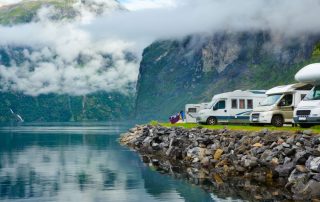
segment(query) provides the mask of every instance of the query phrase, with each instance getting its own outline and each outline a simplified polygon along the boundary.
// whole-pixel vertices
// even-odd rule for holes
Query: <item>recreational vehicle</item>
[[[200,111],[206,108],[207,108],[207,107],[209,103],[201,103],[199,104],[186,104],[185,108],[185,112],[186,120],[185,118],[186,123],[196,123],[196,118],[199,112]]]
[[[240,90],[236,90],[236,91],[219,94],[214,96],[211,103],[203,110],[199,111],[198,115],[196,119],[198,123],[202,123],[210,125],[214,125],[220,123],[249,123],[250,114],[253,108],[257,106],[262,101],[266,98],[265,91],[261,90],[250,90],[244,91]]]
[[[314,86],[310,92],[307,95],[298,105],[294,112],[294,122],[305,128],[320,124],[320,63],[314,63],[316,64],[311,64],[303,68],[296,74],[295,78],[297,81],[310,84]]]
[[[293,115],[294,109],[298,104],[304,97],[312,87],[312,86],[304,84],[299,83],[293,84],[275,87],[271,89],[266,92],[267,97],[264,101],[259,104],[261,105],[255,108],[251,114],[250,118],[250,122],[256,124],[271,124],[277,127],[282,127],[286,123],[293,124]]]

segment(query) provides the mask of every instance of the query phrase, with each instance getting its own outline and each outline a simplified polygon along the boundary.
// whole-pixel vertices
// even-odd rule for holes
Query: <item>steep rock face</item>
[[[61,121],[61,122],[90,120],[91,121],[120,120],[125,119],[130,115],[133,110],[133,106],[134,100],[133,95],[123,95],[116,93],[111,93],[99,92],[83,96],[75,96],[51,94],[36,96],[29,96],[19,93],[9,92],[11,93],[0,93],[0,97],[1,101],[0,106],[0,122],[6,122],[15,121],[15,118],[10,111],[10,109],[16,114],[20,115],[25,122],[39,122]]]
[[[219,93],[237,89],[268,89],[276,85],[284,84],[294,82],[294,75],[298,69],[307,63],[314,61],[319,61],[319,54],[312,55],[319,37],[310,36],[303,40],[277,41],[276,43],[269,34],[264,32],[256,33],[221,33],[210,36],[191,36],[179,41],[159,41],[152,44],[144,50],[137,87],[136,114],[138,118],[165,120],[172,114],[177,112],[183,108],[186,103],[197,103],[205,101],[210,101],[213,95]]]

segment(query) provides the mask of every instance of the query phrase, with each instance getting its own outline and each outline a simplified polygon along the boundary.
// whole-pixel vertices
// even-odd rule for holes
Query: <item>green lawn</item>
[[[159,124],[165,127],[175,127],[194,128],[200,126],[204,128],[213,129],[221,129],[226,128],[232,130],[251,131],[260,131],[266,128],[267,129],[271,131],[289,131],[294,132],[306,130],[306,129],[298,127],[285,126],[283,127],[264,126],[260,126],[240,125],[213,125],[215,126],[209,125],[201,125],[194,123],[179,123],[175,124],[167,123],[159,123],[155,121],[153,121],[149,124],[154,125]],[[314,134],[320,134],[320,126],[316,126],[311,128],[310,128]]]

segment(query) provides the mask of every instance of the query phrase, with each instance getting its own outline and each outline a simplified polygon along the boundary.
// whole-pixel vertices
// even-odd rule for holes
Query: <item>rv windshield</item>
[[[314,87],[307,95],[308,96],[305,96],[304,100],[320,100],[320,85],[318,85]]]
[[[275,94],[273,95],[269,95],[261,104],[261,106],[270,106],[274,104],[279,100],[282,95],[283,94]]]
[[[217,100],[212,100],[211,102],[206,105],[205,109],[211,109],[212,107],[212,106],[216,104]]]

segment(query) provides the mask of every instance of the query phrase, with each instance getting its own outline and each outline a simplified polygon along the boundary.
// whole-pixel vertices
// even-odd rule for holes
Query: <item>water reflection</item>
[[[69,126],[65,124],[40,126],[26,125],[17,127],[0,127],[0,200],[13,200],[28,199],[35,201],[213,201],[213,196],[200,188],[181,180],[176,180],[169,176],[159,174],[143,164],[137,154],[121,146],[117,142],[120,133],[125,131],[131,126],[119,123],[113,124],[89,124]]]

